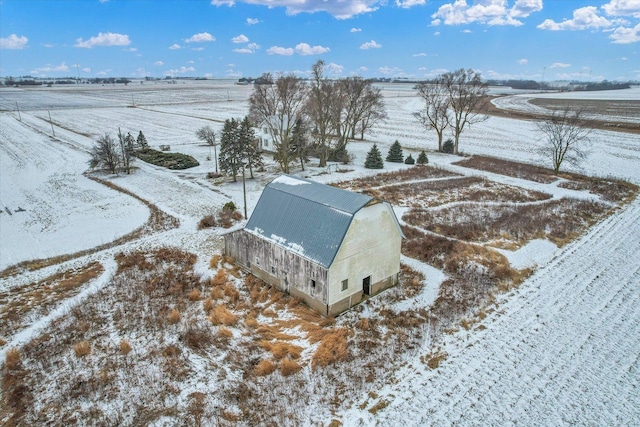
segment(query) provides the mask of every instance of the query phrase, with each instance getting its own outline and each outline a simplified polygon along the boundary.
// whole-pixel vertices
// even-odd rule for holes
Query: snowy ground
[[[511,262],[520,266],[538,265],[539,270],[516,291],[503,297],[499,313],[485,319],[480,329],[460,332],[448,338],[444,348],[449,357],[435,370],[428,370],[417,357],[395,373],[398,381],[375,393],[388,405],[374,414],[358,405],[338,415],[346,425],[453,425],[632,425],[640,423],[640,272],[640,203],[639,199],[597,226],[579,240],[559,250],[547,241],[535,241],[508,255]],[[141,202],[85,178],[87,152],[96,136],[107,132],[115,135],[118,127],[135,135],[142,129],[151,145],[170,144],[173,150],[196,156],[202,166],[186,171],[169,171],[139,162],[135,175],[107,178],[156,205],[163,211],[180,219],[181,227],[126,244],[127,249],[172,245],[200,255],[198,266],[203,272],[211,254],[220,250],[220,237],[210,230],[195,231],[198,220],[231,199],[240,208],[243,204],[241,182],[216,185],[204,177],[214,166],[206,159],[210,150],[195,139],[195,129],[208,124],[219,130],[222,120],[247,114],[248,87],[190,82],[183,87],[142,85],[123,88],[1,89],[0,116],[0,270],[16,262],[74,252],[113,240],[143,225],[150,212]],[[300,174],[325,182],[344,180],[373,173],[361,167],[367,152],[375,141],[385,154],[393,140],[399,139],[406,153],[435,148],[435,136],[419,128],[410,114],[420,109],[420,101],[404,89],[385,88],[389,120],[375,129],[364,142],[352,142],[348,148],[357,158],[346,174],[313,168]],[[520,161],[537,162],[536,149],[540,142],[533,123],[493,117],[463,133],[460,149],[469,154],[485,154]],[[640,184],[640,136],[598,130],[594,135],[591,154],[581,171],[591,175],[620,177]],[[20,345],[46,328],[48,322],[104,285],[114,269],[113,255],[121,246],[31,273],[0,280],[0,290],[5,291],[66,268],[99,259],[107,268],[103,276],[72,301],[13,336],[1,350]],[[429,304],[445,275],[428,266],[421,266],[429,284],[418,302]],[[248,213],[273,173],[248,181]],[[476,170],[468,173],[540,190],[540,184],[492,176]],[[454,157],[429,152],[430,163],[450,169]],[[615,91],[636,100],[637,92]],[[48,109],[51,114],[56,136],[52,138]],[[20,122],[13,105],[20,103]],[[549,185],[546,190],[562,192],[560,188]],[[387,164],[387,170],[406,166]]]

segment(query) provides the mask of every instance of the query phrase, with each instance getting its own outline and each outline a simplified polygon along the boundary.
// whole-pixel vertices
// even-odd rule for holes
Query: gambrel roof
[[[354,214],[374,200],[370,196],[343,190],[306,179],[286,175],[282,175],[271,182],[265,188],[245,228],[247,232],[253,233],[291,250],[307,258],[328,268],[333,261],[347,232]]]

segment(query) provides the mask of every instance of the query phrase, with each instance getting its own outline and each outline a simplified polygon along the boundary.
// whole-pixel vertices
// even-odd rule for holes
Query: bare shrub
[[[269,360],[262,360],[256,365],[255,366],[253,371],[256,376],[265,376],[269,375],[274,372],[277,368],[276,364]]]
[[[439,351],[429,355],[426,359],[426,363],[429,368],[432,369],[437,369],[442,361],[446,360],[447,356],[448,356],[446,352]]]
[[[212,256],[209,263],[210,268],[214,269],[218,267],[220,263],[220,259],[221,259],[220,255],[216,254]]]
[[[76,357],[83,357],[89,354],[90,354],[91,350],[89,343],[86,341],[82,341],[73,345],[73,349]]]
[[[213,214],[212,216],[211,214],[206,216],[201,219],[198,225],[198,230],[204,229],[205,228],[209,228],[216,227],[218,224]]]
[[[212,345],[214,341],[212,333],[208,328],[202,327],[194,325],[190,325],[180,339],[184,342],[186,346],[195,351],[203,350]]]
[[[225,327],[221,327],[218,329],[217,336],[226,340],[233,338],[233,332],[229,329]]]
[[[226,269],[222,268],[217,271],[215,275],[211,280],[211,286],[222,286],[226,284],[228,280],[228,273]]]
[[[215,305],[212,299],[211,298],[207,298],[204,302],[203,304],[203,308],[204,312],[208,314],[214,306]]]

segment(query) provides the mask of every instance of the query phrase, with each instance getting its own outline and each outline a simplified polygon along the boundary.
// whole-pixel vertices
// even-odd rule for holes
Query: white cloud
[[[69,66],[67,66],[65,62],[63,62],[59,65],[55,66],[48,65],[44,67],[38,68],[31,70],[32,75],[33,74],[39,74],[55,72],[68,72],[69,70]]]
[[[431,25],[437,26],[443,23],[446,25],[455,25],[468,24],[476,22],[491,25],[506,25],[519,26],[523,25],[522,21],[515,19],[528,17],[532,13],[542,10],[543,5],[541,0],[517,0],[511,9],[507,9],[507,0],[486,0],[474,1],[473,5],[469,5],[466,0],[456,0],[452,3],[447,3],[441,6],[435,13],[430,16],[433,18]]]
[[[157,66],[163,66],[164,64],[164,62],[162,61],[158,61],[154,62],[154,65]]]
[[[121,34],[108,32],[106,33],[99,32],[97,36],[92,37],[84,42],[82,38],[78,38],[76,41],[75,47],[84,48],[92,48],[98,46],[102,47],[109,46],[128,46],[131,42],[128,35]]]
[[[608,37],[614,41],[611,43],[622,44],[626,44],[638,42],[640,41],[640,24],[639,24],[632,28],[620,27],[614,30]]]
[[[416,53],[418,54],[413,54],[412,57],[425,57],[428,55],[425,53]]]
[[[238,0],[238,2],[255,5],[262,5],[270,8],[281,7],[285,7],[287,15],[295,15],[301,13],[305,13],[326,12],[338,19],[347,19],[360,14],[373,12],[377,10],[380,0],[321,1],[280,0]],[[236,2],[235,0],[211,0],[211,4],[217,6],[233,6]]]
[[[91,72],[91,68],[89,67],[85,67],[81,69],[84,73],[88,73]]]
[[[203,33],[198,33],[185,40],[186,43],[193,43],[208,42],[212,42],[216,40],[214,36],[207,32],[201,32]]]
[[[105,76],[109,74],[112,70],[113,69],[105,69],[107,70],[103,70],[96,73],[97,76]]]
[[[249,40],[249,38],[243,34],[241,34],[237,36],[232,38],[231,41],[234,43],[247,43]]]
[[[234,49],[234,52],[246,54],[250,54],[255,53],[256,50],[260,49],[259,45],[255,43],[250,43],[246,46],[247,47]]]
[[[311,46],[306,43],[301,43],[295,46],[295,51],[301,55],[305,56],[310,55],[316,55],[325,53],[331,50],[330,48],[321,46]]]
[[[550,68],[566,68],[571,67],[571,64],[565,63],[556,62],[551,65]]]
[[[368,70],[368,68],[364,66],[362,66],[358,68],[358,71],[363,72],[367,72]]]
[[[196,71],[195,70],[195,68],[191,66],[192,67],[187,67],[183,66],[177,69],[173,69],[169,70],[164,73],[166,75],[170,75],[183,74]]]
[[[336,76],[342,74],[345,68],[341,65],[336,64],[332,62],[330,63],[325,65],[325,70],[328,74]]]
[[[204,51],[204,47],[195,47],[190,49],[193,51]]]
[[[403,74],[403,70],[397,67],[391,67],[386,66],[378,68],[378,72],[383,75],[395,75],[397,76]]]
[[[361,45],[360,48],[361,49],[366,50],[376,48],[381,48],[382,46],[382,45],[376,42],[374,41],[376,40],[372,40],[369,42],[367,42]]]
[[[289,56],[293,55],[295,49],[291,48],[286,48],[277,46],[273,46],[266,50],[266,52],[270,55],[276,55]]]
[[[126,51],[133,52],[137,52],[138,50],[137,48],[133,47],[132,48],[126,49]]]
[[[260,21],[256,18],[247,18],[246,21],[247,24],[250,25],[254,25],[259,23]]]
[[[613,23],[604,17],[598,15],[597,7],[592,6],[588,6],[574,10],[573,15],[573,19],[565,19],[560,24],[548,18],[536,27],[540,29],[555,31],[566,30],[579,30],[603,28],[611,26]]]
[[[176,43],[172,44],[174,45],[169,46],[170,51],[171,50],[175,50],[183,48],[178,44]]]
[[[631,16],[636,18],[640,18],[640,1],[636,0],[612,0],[608,3],[600,7],[610,16]]]
[[[467,34],[473,33],[472,32],[472,31],[468,29],[466,29],[461,32]]]
[[[520,59],[516,62],[520,65],[527,65],[528,63],[528,59],[524,58]]]
[[[509,13],[511,17],[526,17],[535,12],[541,11],[543,8],[543,0],[517,0],[512,8]]]
[[[434,32],[435,37],[436,36],[439,36],[441,34],[439,33],[441,32],[438,31]]]
[[[26,46],[28,42],[28,38],[24,36],[17,36],[16,34],[12,34],[5,38],[0,38],[0,49],[12,49],[17,50],[22,49]]]
[[[350,32],[352,33],[361,32],[362,30],[361,28],[357,28],[353,27],[354,28],[351,28]]]
[[[409,8],[418,5],[423,5],[427,2],[424,0],[396,0],[396,5],[401,8]]]

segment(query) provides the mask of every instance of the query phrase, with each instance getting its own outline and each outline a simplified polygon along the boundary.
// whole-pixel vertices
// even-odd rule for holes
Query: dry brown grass
[[[208,314],[213,308],[215,305],[214,300],[211,298],[207,298],[203,303],[203,308],[204,312]]]
[[[48,314],[60,301],[70,298],[80,292],[82,286],[101,275],[104,269],[99,262],[93,262],[79,268],[63,271],[47,277],[39,281],[22,286],[0,294],[0,334],[9,335],[27,326],[27,319]]]
[[[194,302],[203,299],[201,292],[199,289],[197,289],[195,288],[191,290],[188,295],[189,300]]]
[[[269,375],[274,372],[277,368],[277,364],[276,364],[269,360],[263,359],[254,367],[253,371],[256,376],[265,376]]]
[[[221,287],[225,285],[227,283],[228,279],[228,273],[226,269],[222,268],[220,268],[216,273],[216,274],[211,280],[211,286],[216,287]]]
[[[280,360],[286,358],[295,359],[299,359],[303,350],[305,350],[302,347],[285,342],[281,341],[272,342],[264,340],[261,343],[262,348],[270,352],[276,360]]]
[[[289,376],[294,374],[298,372],[302,369],[302,366],[297,362],[293,360],[287,359],[285,359],[281,361],[280,366],[280,371],[283,376]]]
[[[347,329],[336,329],[324,335],[320,341],[320,343],[315,353],[312,358],[312,368],[321,367],[325,367],[338,362],[345,360],[349,353],[348,339],[351,334]]]
[[[476,155],[472,157],[453,164],[475,169],[482,170],[508,176],[544,183],[550,183],[556,181],[558,177],[554,175],[553,170],[534,165],[515,162],[491,157],[481,156]]]
[[[405,169],[397,171],[376,174],[372,176],[359,178],[349,181],[343,181],[333,185],[340,188],[346,188],[356,190],[367,188],[383,186],[387,186],[412,180],[431,179],[451,176],[459,176],[458,174],[434,167],[425,165],[424,166]]]
[[[7,350],[5,357],[5,362],[4,367],[9,370],[14,370],[20,367],[21,363],[21,357],[19,349],[15,348],[10,348],[12,349]]]
[[[233,332],[229,329],[225,327],[221,327],[218,329],[217,336],[220,338],[227,340],[233,338]]]
[[[174,308],[169,313],[167,317],[169,324],[175,324],[179,323],[181,319],[181,316],[180,311]]]
[[[438,351],[429,355],[424,359],[426,362],[427,366],[431,369],[437,369],[442,361],[446,360],[446,359],[448,355],[446,352]]]
[[[209,319],[213,325],[219,325],[232,326],[236,325],[238,321],[238,317],[226,308],[225,306],[218,304],[209,312]]]
[[[221,255],[217,254],[216,254],[212,256],[209,263],[209,267],[212,269],[217,269],[220,263],[221,257]]]
[[[89,341],[82,341],[73,345],[73,347],[74,353],[76,357],[83,357],[89,355],[91,352],[91,348],[88,342]]]
[[[125,355],[125,356],[129,354],[132,350],[132,347],[129,341],[124,339],[120,341],[119,347],[121,354]]]
[[[580,176],[573,174],[562,174],[563,177],[570,180],[558,184],[559,187],[572,189],[580,191],[587,191],[593,194],[600,196],[603,200],[620,205],[623,205],[633,200],[638,195],[639,187],[626,181],[615,179],[606,179]]]

